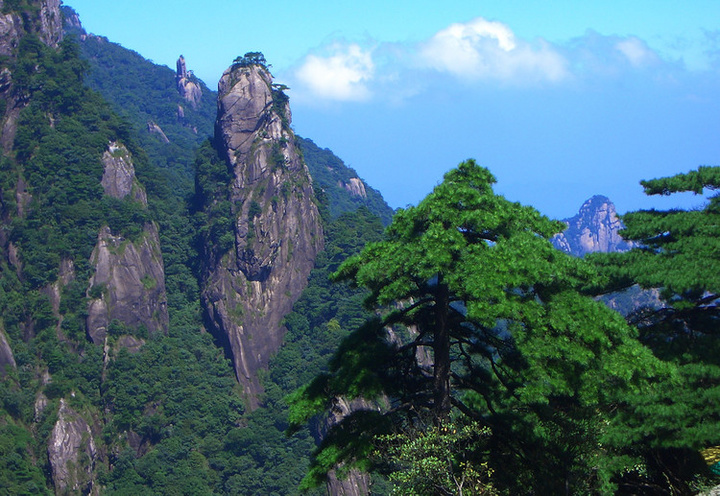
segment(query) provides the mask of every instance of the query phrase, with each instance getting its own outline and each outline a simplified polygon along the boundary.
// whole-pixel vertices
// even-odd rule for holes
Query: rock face
[[[343,187],[346,190],[353,196],[361,197],[366,199],[367,195],[364,184],[361,179],[357,178],[351,178],[346,182],[340,182],[339,186]]]
[[[96,270],[90,281],[88,295],[92,298],[88,306],[87,331],[94,343],[99,344],[104,342],[111,323],[116,320],[133,330],[144,326],[149,333],[166,332],[169,322],[164,277],[164,269],[157,226],[153,223],[147,223],[139,240],[133,242],[112,234],[109,227],[102,228],[90,260]],[[144,190],[136,178],[131,156],[125,146],[111,142],[103,156],[104,172],[101,182],[106,195],[120,199],[128,197],[147,206],[147,198]]]
[[[167,303],[165,289],[163,264],[159,246],[159,238],[156,226],[151,223],[146,226],[140,241],[133,242],[112,234],[109,228],[103,228],[98,237],[98,241],[91,258],[91,262],[95,267],[95,272],[91,279],[88,294],[91,298],[88,309],[87,326],[88,333],[95,344],[103,343],[110,325],[114,319],[132,329],[144,326],[150,334],[167,331],[168,324]]]
[[[333,496],[367,496],[370,492],[370,476],[366,473],[360,471],[356,469],[350,469],[341,479],[337,475],[337,470],[331,470],[328,474],[328,479],[326,485],[328,495]],[[324,436],[327,431],[342,420],[346,416],[355,411],[368,410],[377,409],[361,397],[348,402],[345,398],[336,398],[329,415],[321,429],[320,435]]]
[[[305,287],[316,256],[323,246],[323,232],[308,171],[295,146],[295,138],[290,128],[290,112],[285,95],[273,88],[271,75],[263,65],[234,66],[225,72],[219,84],[218,116],[216,123],[215,140],[218,152],[227,162],[231,178],[228,194],[234,220],[234,245],[228,252],[219,255],[208,252],[205,257],[202,298],[210,326],[227,344],[231,352],[238,380],[245,389],[248,406],[254,408],[258,406],[257,396],[261,389],[257,374],[279,347],[285,332],[281,322]]]
[[[563,221],[569,226],[565,231],[552,238],[552,242],[555,247],[570,254],[581,257],[588,253],[626,251],[632,248],[631,244],[622,239],[618,232],[624,227],[618,217],[614,204],[605,196],[596,195],[585,202],[581,207],[578,214],[571,218]]]
[[[165,134],[161,127],[152,121],[148,121],[147,125],[148,133],[155,134],[165,143],[169,145],[170,141]]]
[[[193,80],[193,75],[186,70],[186,65],[184,57],[181,55],[177,61],[176,66],[176,77],[177,89],[181,96],[193,106],[195,109],[199,103],[202,96],[202,91],[199,84]]]
[[[4,376],[7,368],[16,369],[16,363],[8,340],[4,330],[0,327],[0,378]]]
[[[52,477],[56,494],[97,494],[100,489],[94,486],[93,475],[97,452],[91,429],[87,423],[79,414],[69,407],[65,399],[61,399],[58,414],[58,419],[53,429],[49,440],[48,451],[48,457],[52,471]]]
[[[35,34],[42,42],[51,47],[57,47],[63,36],[62,25],[62,16],[60,12],[60,0],[31,0],[27,2],[32,5],[33,9],[24,9],[22,15],[10,8],[11,12],[3,13],[7,7],[5,1],[0,0],[0,55],[13,58],[20,39],[27,34]],[[0,144],[6,153],[10,151],[14,142],[17,119],[20,111],[27,103],[27,96],[15,91],[12,81],[12,75],[6,66],[0,69],[0,100],[6,101],[5,112],[2,118],[2,126],[0,134]]]
[[[104,171],[101,181],[105,194],[114,198],[121,199],[129,196],[147,206],[147,197],[144,190],[136,178],[134,166],[129,152],[125,146],[112,141],[108,146],[108,150],[104,152],[102,159]]]

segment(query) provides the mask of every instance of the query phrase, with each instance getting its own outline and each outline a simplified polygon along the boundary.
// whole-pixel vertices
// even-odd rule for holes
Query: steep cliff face
[[[8,10],[5,14],[0,13],[0,55],[7,57],[10,62],[14,58],[20,39],[27,34],[35,34],[42,42],[51,47],[56,48],[63,38],[62,23],[62,16],[60,12],[60,0],[38,0],[30,1],[34,9],[21,12],[12,8],[6,9],[6,1],[0,0],[0,12]],[[12,73],[3,62],[0,66],[0,99],[5,100],[5,112],[2,119],[2,130],[0,134],[0,144],[6,153],[10,150],[14,141],[18,118],[20,111],[27,103],[27,96],[15,90],[12,80]]]
[[[3,377],[6,373],[6,368],[16,369],[16,363],[8,340],[4,330],[0,327],[0,377]]]
[[[181,55],[177,61],[176,66],[176,80],[178,92],[193,108],[197,108],[202,96],[202,91],[200,86],[193,78],[192,73],[187,72],[185,58]]]
[[[48,455],[52,471],[52,478],[56,494],[87,494],[94,495],[100,492],[94,481],[94,471],[97,455],[97,451],[93,435],[87,422],[75,411],[68,405],[65,399],[61,399],[58,414],[58,419],[54,426],[49,440]]]
[[[331,470],[328,474],[328,479],[326,485],[328,495],[333,496],[365,496],[369,494],[371,481],[369,474],[362,472],[354,468],[349,470],[342,470],[343,476],[338,478],[338,470]],[[377,410],[376,406],[373,405],[362,398],[357,398],[351,401],[349,401],[344,398],[336,398],[332,408],[319,433],[321,438],[335,425],[348,415],[353,412],[365,410]]]
[[[164,270],[157,227],[153,222],[144,226],[143,232],[138,240],[133,241],[114,235],[107,226],[101,229],[90,261],[96,270],[90,280],[88,295],[92,297],[88,307],[87,330],[94,343],[99,344],[105,340],[111,323],[115,320],[134,331],[143,326],[150,334],[167,331],[169,320],[167,310]],[[146,193],[136,178],[134,166],[127,148],[112,141],[103,156],[104,173],[101,182],[106,195],[119,199],[129,197],[146,207],[147,203]]]
[[[588,253],[599,252],[627,251],[633,247],[623,239],[618,232],[624,227],[617,214],[614,204],[605,196],[596,195],[585,202],[581,207],[578,214],[571,218],[564,221],[568,226],[566,230],[551,239],[556,248],[576,256],[583,256]]]
[[[290,111],[285,94],[273,87],[271,75],[262,64],[236,65],[225,71],[219,85],[218,115],[216,123],[215,141],[219,153],[229,168],[230,183],[227,189],[227,199],[231,206],[234,239],[231,248],[223,253],[207,253],[202,296],[210,324],[228,342],[238,379],[246,391],[249,407],[257,407],[257,395],[261,390],[257,375],[280,346],[284,333],[281,322],[303,290],[316,256],[323,244],[323,232],[308,171],[295,146],[295,139],[290,127]]]

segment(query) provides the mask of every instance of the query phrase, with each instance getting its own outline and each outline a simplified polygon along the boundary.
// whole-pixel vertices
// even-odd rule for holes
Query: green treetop
[[[622,216],[627,227],[621,234],[626,239],[635,241],[640,247],[626,253],[590,257],[603,269],[608,278],[604,291],[623,289],[637,283],[641,288],[659,290],[660,302],[654,307],[640,308],[628,318],[639,327],[640,338],[660,358],[678,366],[680,376],[657,382],[639,394],[628,395],[622,410],[627,428],[617,434],[616,443],[628,446],[627,455],[636,457],[640,470],[627,475],[624,483],[633,488],[651,486],[673,494],[690,494],[690,483],[704,468],[698,450],[720,444],[720,314],[717,304],[720,292],[720,196],[713,195],[702,209],[658,211],[654,210],[633,212]],[[720,167],[701,167],[695,171],[671,177],[641,182],[646,193],[652,195],[691,191],[698,194],[720,188]]]
[[[377,434],[440,428],[456,416],[491,429],[489,455],[484,442],[466,449],[464,463],[497,465],[498,485],[509,490],[532,487],[538,494],[557,494],[569,487],[581,490],[601,484],[599,440],[608,422],[617,391],[643,386],[645,377],[658,369],[659,362],[633,338],[633,331],[620,316],[578,291],[595,276],[591,266],[554,249],[548,239],[564,225],[546,218],[532,208],[513,203],[491,191],[495,178],[471,159],[459,165],[418,206],[397,212],[383,242],[369,244],[361,254],[346,261],[334,276],[370,290],[366,303],[379,314],[344,340],[328,371],[293,396],[293,419],[296,423],[330,406],[337,397],[375,399],[378,409],[353,412],[331,430],[319,449],[307,481],[318,483],[337,462],[353,463],[369,469]]]

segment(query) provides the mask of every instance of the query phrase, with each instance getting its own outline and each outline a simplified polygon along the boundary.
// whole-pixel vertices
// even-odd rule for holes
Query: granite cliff
[[[198,106],[202,97],[202,91],[200,86],[194,77],[192,73],[187,71],[184,57],[181,54],[176,63],[176,82],[179,94],[194,108]]]
[[[94,343],[100,344],[105,341],[111,322],[116,321],[130,331],[135,331],[142,327],[150,334],[160,332],[167,333],[168,319],[164,270],[157,225],[151,221],[145,225],[139,239],[133,241],[112,233],[109,227],[104,226],[99,233],[97,243],[91,257],[91,263],[95,270],[88,287],[89,304],[87,322],[87,331]],[[147,208],[147,195],[135,176],[135,171],[130,152],[121,144],[111,142],[102,158],[104,173],[101,181],[105,194],[116,199],[130,198]]]
[[[555,247],[567,253],[581,257],[589,253],[598,252],[607,252],[626,251],[632,248],[630,244],[621,238],[619,232],[623,227],[622,223],[618,217],[615,206],[606,196],[596,195],[585,202],[580,208],[578,214],[564,221],[568,227],[565,231],[552,238],[552,242]]]
[[[218,87],[218,112],[214,139],[216,151],[227,166],[229,180],[223,197],[207,202],[209,210],[224,202],[229,202],[229,214],[232,218],[232,243],[225,252],[206,247],[202,286],[202,298],[209,326],[229,348],[238,380],[245,390],[249,407],[256,408],[261,390],[258,374],[281,345],[285,331],[281,323],[304,288],[316,256],[323,246],[323,232],[309,173],[295,144],[295,137],[290,128],[290,111],[287,98],[273,83],[272,76],[264,64],[243,60],[237,62],[223,74]]]

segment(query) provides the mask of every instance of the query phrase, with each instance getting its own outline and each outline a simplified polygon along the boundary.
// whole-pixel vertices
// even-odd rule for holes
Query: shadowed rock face
[[[140,240],[133,243],[119,236],[114,236],[107,227],[103,228],[98,237],[98,241],[91,258],[91,262],[95,267],[95,272],[90,281],[89,296],[99,292],[99,297],[91,299],[88,307],[87,330],[94,343],[102,344],[106,336],[109,325],[115,319],[132,329],[144,326],[150,334],[167,331],[168,323],[167,304],[162,257],[160,251],[157,227],[153,224],[147,224]]]
[[[134,242],[113,234],[107,226],[100,230],[96,246],[91,257],[95,272],[90,281],[88,294],[95,296],[88,305],[87,330],[94,343],[101,344],[107,335],[108,327],[114,319],[134,330],[143,325],[150,334],[167,331],[169,320],[168,316],[163,264],[157,227],[153,222],[144,226],[142,237]],[[148,203],[145,191],[136,179],[134,167],[130,154],[124,146],[116,143],[111,143],[103,156],[104,172],[101,182],[106,195],[120,199],[128,197],[144,205]]]
[[[93,436],[90,428],[86,421],[68,405],[65,399],[61,399],[58,414],[58,418],[50,437],[48,447],[48,457],[52,471],[52,477],[56,494],[98,494],[98,488],[94,487],[93,474],[97,452]]]
[[[563,221],[569,226],[566,230],[552,238],[552,242],[555,247],[570,254],[581,257],[588,253],[599,252],[609,252],[626,251],[632,248],[631,244],[622,239],[618,232],[624,227],[618,217],[614,204],[606,197],[597,195],[586,201],[581,207],[577,215]]]
[[[365,496],[369,494],[371,480],[368,474],[357,469],[341,470],[342,466],[337,469],[329,471],[326,486],[328,495],[333,496]],[[318,433],[321,439],[331,428],[339,423],[347,416],[353,412],[365,410],[377,410],[377,406],[374,405],[362,398],[357,398],[349,401],[344,398],[335,398],[332,408],[324,423],[320,424]],[[339,469],[344,475],[338,478]]]
[[[257,65],[227,69],[219,83],[218,110],[215,138],[220,155],[226,159],[231,175],[229,193],[234,219],[235,242],[233,248],[218,260],[209,252],[205,258],[202,298],[211,328],[226,341],[231,352],[238,380],[245,389],[249,408],[258,406],[257,396],[261,389],[257,376],[258,370],[267,366],[270,357],[278,350],[285,332],[281,322],[303,290],[317,254],[322,249],[323,233],[308,172],[295,146],[295,138],[289,126],[290,112],[285,96],[272,88],[272,77],[265,67]]]

